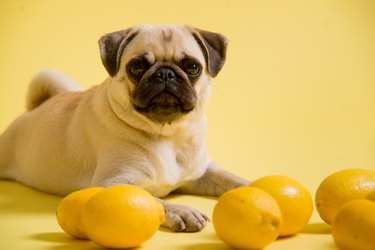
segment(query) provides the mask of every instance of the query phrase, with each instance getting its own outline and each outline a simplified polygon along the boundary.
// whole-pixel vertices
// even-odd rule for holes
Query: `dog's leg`
[[[170,229],[177,232],[193,232],[202,230],[206,224],[207,221],[209,221],[208,217],[197,210],[191,207],[182,205],[174,204],[168,202],[158,198],[154,198],[163,205],[166,219],[162,226]],[[128,176],[123,178],[119,177],[114,180],[107,180],[104,182],[99,182],[93,183],[93,186],[100,186],[107,187],[115,185],[128,184],[137,186],[134,181],[130,181],[130,179]]]
[[[204,175],[200,178],[196,180],[188,182],[182,186],[178,188],[175,192],[189,194],[203,195],[214,196],[218,197],[223,193],[234,188],[242,186],[246,186],[250,184],[250,182],[233,174],[222,169],[213,161],[208,167]]]
[[[162,204],[164,208],[166,219],[162,226],[170,229],[177,232],[193,232],[202,230],[206,224],[207,221],[209,221],[208,217],[197,210],[191,207],[182,205],[173,204],[162,200],[156,197],[156,200]],[[142,168],[133,168],[132,172],[128,172],[125,174],[120,174],[114,169],[106,171],[106,173],[110,172],[113,175],[103,175],[98,172],[91,184],[93,186],[98,186],[107,187],[117,185],[126,184],[138,186],[142,186],[141,181],[147,178],[147,173],[140,170]],[[134,170],[135,169],[139,171]]]
[[[176,192],[189,194],[219,196],[223,193],[231,189],[242,186],[246,186],[250,184],[250,182],[222,169],[213,162],[209,165],[205,174],[197,180],[189,182],[176,190]],[[176,231],[183,231],[187,232],[200,231],[206,224],[209,219],[208,217],[197,210],[188,206],[172,204],[165,201],[160,200],[164,207],[166,216],[166,222],[162,225]]]
[[[207,221],[209,221],[209,218],[196,209],[192,208],[192,207],[170,203],[157,198],[158,201],[161,202],[164,207],[165,215],[166,219],[162,226],[170,229],[177,232],[194,232],[202,230],[205,226]]]
[[[180,193],[201,195],[218,196],[229,190],[237,187],[249,185],[250,181],[238,177],[218,167],[215,163],[211,163],[203,176],[197,180],[189,182],[177,189],[175,192]],[[171,204],[160,200],[164,206],[166,217],[166,222],[162,225],[176,231],[198,231],[202,229],[209,220],[208,217],[197,210],[187,206]]]

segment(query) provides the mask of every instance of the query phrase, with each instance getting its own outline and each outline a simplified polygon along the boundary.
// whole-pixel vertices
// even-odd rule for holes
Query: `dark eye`
[[[130,72],[135,76],[139,76],[142,75],[145,70],[145,66],[142,64],[134,64],[136,65],[132,65],[130,68]]]
[[[201,65],[197,62],[195,60],[189,59],[185,59],[184,61],[183,59],[181,66],[182,68],[188,75],[193,76],[197,76],[201,71]]]
[[[135,78],[140,78],[145,72],[148,69],[149,65],[147,61],[145,59],[141,58],[138,58],[134,59],[128,64],[127,69],[129,75]]]

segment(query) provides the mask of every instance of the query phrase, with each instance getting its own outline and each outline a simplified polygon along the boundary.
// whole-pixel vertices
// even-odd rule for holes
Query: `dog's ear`
[[[205,56],[208,71],[211,77],[215,77],[223,66],[226,58],[226,53],[228,41],[224,36],[218,33],[211,32],[198,29],[192,28],[192,33],[194,37],[200,46]]]
[[[123,52],[125,48],[129,43],[137,34],[137,32],[131,32],[131,29],[124,30],[110,33],[109,33],[102,36],[99,41],[100,52],[102,61],[103,64],[110,76],[115,76],[118,71],[121,57]]]

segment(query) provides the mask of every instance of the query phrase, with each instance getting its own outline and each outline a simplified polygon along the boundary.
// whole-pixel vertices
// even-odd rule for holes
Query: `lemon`
[[[333,174],[324,179],[316,191],[315,200],[317,210],[320,216],[326,223],[331,224],[335,215],[340,207],[348,201],[355,199],[365,198],[371,191],[375,189],[375,172],[373,171],[362,169],[346,169]]]
[[[283,224],[280,230],[280,236],[288,236],[296,233],[307,225],[313,212],[313,201],[310,192],[299,182],[287,176],[274,175],[272,176],[268,176],[255,180],[250,186],[262,189],[270,194],[279,204],[282,214]]]
[[[358,199],[347,202],[339,209],[333,221],[331,229],[333,237],[336,243],[341,250],[375,250],[375,202],[367,199]]]
[[[219,199],[214,208],[212,220],[217,236],[227,244],[236,249],[260,249],[271,243],[278,237],[280,228],[282,221],[280,208],[274,198],[266,192],[260,189],[252,187],[241,187],[225,192]]]
[[[58,205],[56,214],[58,223],[65,232],[71,236],[76,238],[87,239],[87,235],[82,228],[81,221],[81,217],[83,208],[91,197],[98,192],[103,190],[103,188],[97,187],[89,188],[73,192],[61,200]]]
[[[90,239],[97,244],[109,248],[132,248],[140,245],[151,237],[165,220],[164,209],[161,203],[157,201],[153,196],[143,189],[139,187],[128,185],[121,185],[107,188],[93,196],[87,203],[82,212],[82,221],[83,227]]]

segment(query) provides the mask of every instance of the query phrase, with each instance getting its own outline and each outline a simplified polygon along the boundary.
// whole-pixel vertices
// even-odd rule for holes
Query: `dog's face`
[[[117,101],[126,105],[153,122],[162,124],[175,122],[185,115],[195,111],[197,106],[202,105],[207,99],[209,83],[209,78],[217,75],[224,63],[227,43],[226,39],[220,34],[195,29],[185,26],[151,26],[143,25],[126,30],[107,34],[100,39],[101,56],[104,65],[115,83],[113,95],[117,97]]]

